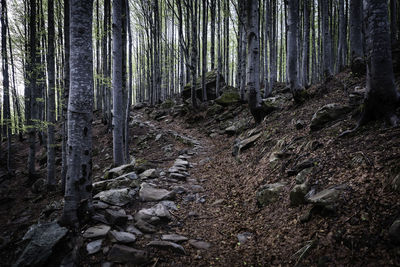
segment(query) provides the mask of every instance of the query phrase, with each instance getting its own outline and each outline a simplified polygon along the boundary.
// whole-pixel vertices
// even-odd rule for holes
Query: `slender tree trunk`
[[[207,11],[208,5],[206,0],[202,0],[203,13],[202,30],[203,30],[202,35],[202,97],[203,102],[206,102],[207,100],[206,79],[207,59]]]
[[[211,0],[210,4],[211,20],[211,43],[210,52],[211,70],[214,70],[215,68],[215,28],[216,10],[216,1],[218,0]]]
[[[218,13],[217,18],[218,16],[217,32],[218,38],[217,57],[217,69],[216,88],[216,95],[219,96],[220,94],[220,87],[221,81],[220,79],[222,71],[222,64],[221,45],[221,0],[217,0],[217,5]]]
[[[64,199],[65,203],[61,222],[67,225],[76,226],[81,222],[82,218],[78,218],[78,209],[85,213],[91,214],[93,209],[92,202],[92,131],[93,89],[93,65],[92,42],[92,24],[93,0],[82,1],[78,0],[71,0],[70,43],[70,90],[68,110],[68,165],[65,194]]]
[[[310,41],[309,43],[310,35],[310,4],[309,0],[303,0],[304,6],[304,24],[303,51],[303,55],[302,64],[303,62],[302,71],[303,69],[302,85],[303,87],[307,87],[309,83],[309,49]]]
[[[339,0],[339,32],[338,49],[338,53],[337,51],[338,57],[338,68],[339,72],[343,70],[346,64],[345,61],[345,55],[346,49],[345,51],[346,35],[345,21],[344,4],[344,0]]]
[[[12,155],[11,150],[11,141],[12,136],[11,133],[12,129],[11,118],[10,97],[9,78],[8,62],[7,45],[7,28],[6,21],[7,13],[6,2],[5,0],[1,0],[2,7],[1,8],[1,30],[2,34],[1,47],[2,60],[3,70],[3,112],[3,120],[5,123],[7,139],[7,169],[9,176],[13,173],[11,165],[11,159]],[[0,143],[2,141],[0,136]]]
[[[197,21],[195,13],[196,15],[197,0],[195,0],[191,3],[190,12],[192,22],[191,24],[192,28],[192,32],[191,37],[192,35],[191,54],[191,76],[192,80],[191,89],[191,96],[192,104],[194,108],[197,108],[196,83],[196,79],[197,57]]]
[[[398,0],[390,0],[390,23],[391,37],[391,41],[393,44],[397,42],[399,40],[399,36],[397,36],[398,32],[398,30],[397,26],[399,22],[400,18],[399,17],[397,3]]]
[[[331,77],[333,73],[331,60],[332,61],[331,53],[332,45],[331,38],[331,34],[329,28],[329,13],[328,11],[329,7],[329,3],[325,1],[321,1],[322,7],[322,33],[323,59],[324,57],[323,64],[323,74],[325,79]]]
[[[128,25],[127,29],[129,36],[129,42],[128,46],[129,48],[128,55],[129,69],[128,84],[127,89],[128,87],[128,99],[126,107],[125,130],[125,161],[127,164],[130,160],[129,149],[129,128],[130,108],[132,100],[132,77],[133,73],[132,68],[133,67],[132,62],[132,34],[131,27],[130,14],[129,1],[126,1],[126,3],[127,25]]]
[[[264,39],[265,37],[264,46],[264,72],[265,70],[264,79],[264,98],[266,98],[270,96],[272,89],[269,84],[269,79],[268,52],[268,43],[270,38],[271,38],[270,34],[271,20],[270,15],[272,14],[271,11],[271,7],[270,2],[269,0],[265,0],[265,10],[264,8],[265,16],[265,28]],[[271,45],[269,48],[269,52],[272,53],[272,48]]]
[[[247,53],[247,80],[246,87],[249,94],[249,107],[252,114],[256,123],[260,123],[262,119],[261,108],[260,81],[259,77],[260,69],[259,42],[259,0],[251,0],[247,1],[246,12],[246,22],[247,44],[248,48]]]
[[[55,46],[54,37],[55,37],[54,14],[54,0],[48,0],[48,53],[47,60],[48,86],[49,90],[48,95],[47,118],[48,124],[48,128],[47,135],[48,133],[47,144],[47,184],[50,190],[54,190],[56,185],[55,174],[55,121],[56,123],[55,114],[55,52],[54,54]]]
[[[316,13],[315,10],[315,5],[311,5],[313,6],[313,12],[311,25],[312,37],[312,64],[311,83],[314,84],[317,82],[317,62],[316,64],[317,56],[317,51],[318,46],[316,46],[316,41],[315,22]]]
[[[351,65],[352,71],[356,74],[362,74],[365,70],[364,58],[363,39],[362,23],[363,21],[363,0],[350,0],[350,45],[351,53],[350,51],[351,61]]]
[[[288,14],[288,18],[287,22],[289,27],[288,32],[287,47],[288,53],[287,51],[288,57],[288,75],[290,87],[294,100],[297,102],[301,101],[301,96],[300,94],[302,90],[299,81],[297,67],[297,59],[298,61],[297,52],[298,54],[296,39],[298,27],[298,8],[299,8],[297,0],[287,0]]]
[[[67,147],[68,139],[68,105],[69,101],[70,81],[70,0],[64,0],[64,26],[65,52],[64,57],[65,55],[64,78],[64,91],[63,95],[64,95],[62,103],[63,103],[63,124],[62,147],[62,169],[61,173],[62,181],[62,188],[63,194],[65,191],[66,181],[68,166],[67,158],[68,152],[68,145]]]
[[[39,119],[38,114],[38,108],[36,99],[38,98],[36,80],[37,79],[36,60],[36,0],[30,0],[30,5],[29,28],[30,26],[29,47],[30,49],[28,62],[29,62],[28,68],[29,100],[29,118],[27,123],[29,131],[29,148],[28,167],[29,177],[32,179],[35,175],[35,160],[36,148],[35,144],[36,134],[36,129],[34,123],[35,120]]]
[[[113,157],[115,166],[119,166],[124,163],[123,132],[124,119],[123,110],[123,76],[122,72],[123,56],[122,19],[123,20],[122,16],[124,7],[124,0],[113,0],[112,4],[113,32],[113,70],[112,81],[113,103],[113,126],[112,130],[113,134]]]
[[[229,47],[230,43],[229,34],[229,19],[230,15],[229,4],[229,0],[224,0],[224,21],[225,37],[225,41],[224,48],[225,54],[224,58],[225,65],[224,67],[225,75],[226,82],[229,86],[229,53]]]

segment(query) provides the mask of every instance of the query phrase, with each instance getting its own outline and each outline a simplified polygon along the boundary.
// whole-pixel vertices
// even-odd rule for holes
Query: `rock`
[[[393,190],[399,192],[400,192],[400,174],[398,174],[392,181],[391,185]]]
[[[106,180],[121,176],[122,175],[126,173],[128,173],[134,171],[134,164],[127,164],[111,169],[107,172],[105,173],[104,178]]]
[[[389,230],[389,236],[394,243],[396,244],[400,244],[400,219],[397,219],[391,226]]]
[[[173,179],[179,180],[181,181],[185,181],[187,176],[183,174],[179,173],[170,173],[169,177]]]
[[[93,207],[96,209],[106,209],[110,206],[108,204],[98,200],[93,200]]]
[[[283,104],[279,102],[277,97],[268,97],[270,98],[263,99],[261,105],[262,110],[264,115],[267,115],[271,113],[276,110],[281,109],[281,105],[283,105]]]
[[[305,169],[313,167],[315,164],[314,160],[313,159],[309,159],[304,161],[296,165],[292,168],[287,171],[288,176],[292,176],[297,174],[301,171]]]
[[[135,183],[132,183],[132,179],[130,179],[127,177],[122,176],[117,178],[116,178],[97,182],[93,183],[93,191],[95,194],[102,191],[113,189],[117,189],[131,187],[137,187]]]
[[[138,250],[124,245],[115,244],[108,253],[107,258],[110,261],[118,263],[126,263],[139,264],[147,262],[148,258],[148,253],[142,250]]]
[[[305,126],[305,122],[302,120],[298,120],[295,122],[295,126],[297,130],[300,130],[304,128]]]
[[[241,120],[234,123],[234,124],[230,126],[225,129],[225,133],[229,135],[241,134],[247,127],[248,129],[248,121],[246,120]]]
[[[107,209],[105,213],[105,217],[110,224],[113,225],[121,226],[125,225],[128,219],[128,216],[125,214],[119,211],[108,209]]]
[[[222,107],[222,106],[218,104],[216,104],[209,106],[209,107],[206,113],[207,115],[207,117],[211,117],[215,115],[220,114],[224,111],[224,107]]]
[[[119,206],[123,206],[127,204],[133,200],[135,193],[136,192],[127,188],[122,188],[124,189],[113,189],[105,191],[103,191],[99,193],[92,198],[97,199],[99,199],[104,202],[112,205]]]
[[[91,218],[95,221],[103,224],[109,224],[109,221],[104,217],[106,216],[100,213],[96,213],[94,214],[93,214]]]
[[[179,167],[188,168],[190,165],[188,161],[178,158],[179,159],[176,159],[174,163],[174,167],[178,167],[179,169]]]
[[[321,129],[328,123],[332,121],[334,121],[342,117],[346,114],[352,109],[347,106],[343,106],[339,104],[335,103],[333,103],[324,106],[317,111],[313,116],[311,120],[310,129],[312,131],[316,131]]]
[[[304,184],[296,185],[295,186],[290,193],[290,202],[291,206],[296,206],[301,205],[306,203],[306,201],[305,197],[309,190],[309,187],[307,183],[302,183]]]
[[[155,201],[168,200],[172,200],[175,198],[175,194],[173,191],[169,191],[165,189],[158,189],[154,187],[147,183],[142,183],[140,187],[139,194],[139,196],[142,201]]]
[[[100,251],[101,249],[102,244],[103,240],[104,239],[98,239],[100,240],[96,240],[91,242],[87,244],[86,249],[89,255],[95,254],[96,253]]]
[[[161,104],[161,108],[165,109],[169,109],[173,107],[175,104],[175,103],[172,99],[168,99],[166,100]]]
[[[165,250],[169,250],[182,254],[186,254],[185,250],[181,245],[168,241],[151,241],[151,242],[147,244],[147,246],[152,247],[153,247]]]
[[[274,184],[267,184],[263,186],[257,191],[256,196],[257,198],[257,202],[261,207],[266,206],[278,200],[280,192],[281,192],[285,185],[286,184],[280,183],[276,183]]]
[[[177,211],[178,209],[175,203],[172,201],[164,200],[166,201],[161,201],[161,204],[165,206],[168,210],[172,210]]]
[[[46,189],[46,180],[44,179],[39,179],[35,181],[32,186],[31,189],[32,192],[38,194],[44,192]]]
[[[158,173],[157,173],[156,169],[149,169],[145,171],[139,175],[139,178],[142,180],[153,179],[158,177]]]
[[[129,225],[126,229],[126,231],[133,234],[137,236],[140,236],[144,234],[138,229],[134,226],[133,225]]]
[[[104,225],[99,225],[88,228],[83,234],[83,237],[88,238],[94,238],[103,237],[107,235],[111,228],[110,226]]]
[[[235,141],[235,146],[234,144],[232,155],[235,156],[239,155],[240,152],[249,148],[261,137],[262,133],[260,133],[243,140],[239,140]]]
[[[145,103],[136,103],[133,107],[134,110],[139,110],[147,106],[146,105]]]
[[[216,88],[217,74],[216,70],[212,70],[212,71],[207,72],[205,76],[206,83],[207,99],[208,101],[216,99]],[[196,91],[196,95],[198,99],[202,99],[202,92],[201,81],[203,80],[199,76],[196,80],[196,85],[195,83]],[[185,101],[191,97],[191,85],[190,83],[185,86],[183,91],[182,92],[182,97]],[[219,80],[220,84],[220,88],[223,88],[225,84],[224,79],[224,78],[221,74]]]
[[[152,233],[156,231],[155,227],[152,225],[159,223],[163,221],[168,221],[172,219],[172,217],[170,213],[167,208],[163,205],[159,203],[151,208],[147,209],[143,209],[136,213],[134,217],[136,227],[145,232]]]
[[[238,241],[241,244],[247,243],[246,242],[253,237],[253,234],[249,232],[242,232],[244,233],[240,233],[237,235]]]
[[[302,184],[309,180],[308,179],[309,175],[312,173],[313,169],[312,166],[311,168],[307,168],[299,172],[296,176],[295,181],[296,179],[296,184]]]
[[[135,226],[142,231],[146,233],[155,233],[157,230],[153,225],[142,220],[138,220],[135,222]]]
[[[316,206],[322,207],[327,209],[328,210],[334,210],[338,204],[337,202],[338,202],[340,195],[340,187],[332,187],[334,188],[326,189],[308,198],[308,201]]]
[[[189,244],[197,249],[207,250],[208,249],[212,246],[210,243],[204,241],[196,240],[191,239],[190,241],[189,239]]]
[[[183,242],[188,240],[188,238],[187,237],[175,234],[164,234],[166,235],[162,235],[161,238],[162,240],[169,241],[177,243]]]
[[[134,234],[127,232],[121,232],[113,230],[109,232],[109,233],[115,241],[119,243],[123,243],[127,244],[128,243],[132,243],[136,241],[136,237]]]
[[[237,90],[235,91],[231,91],[225,92],[215,100],[216,103],[222,106],[228,106],[236,104],[240,102],[240,96]]]
[[[24,240],[30,240],[30,241],[14,265],[15,266],[42,266],[46,265],[46,262],[53,252],[53,249],[67,233],[69,229],[59,226],[56,222],[47,223],[39,224],[32,226],[28,232],[24,235]]]

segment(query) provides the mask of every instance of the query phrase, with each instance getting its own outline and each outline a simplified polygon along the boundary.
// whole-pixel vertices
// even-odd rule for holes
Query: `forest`
[[[0,0],[1,48],[0,125],[0,266],[343,266],[400,266],[400,0],[7,0]]]

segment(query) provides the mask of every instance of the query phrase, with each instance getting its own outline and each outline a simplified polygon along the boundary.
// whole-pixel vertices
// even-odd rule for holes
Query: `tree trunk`
[[[127,28],[127,33],[129,34],[128,53],[129,70],[128,83],[127,90],[128,88],[128,98],[126,106],[125,123],[125,161],[127,164],[130,160],[129,149],[129,126],[130,112],[130,108],[132,100],[132,72],[133,74],[132,67],[133,67],[132,62],[132,34],[131,27],[129,1],[126,1],[126,9],[127,19],[126,17],[128,27]]]
[[[218,16],[217,14],[218,19],[217,30],[218,39],[217,58],[217,69],[216,88],[216,95],[219,96],[220,94],[220,82],[221,84],[220,78],[222,71],[222,64],[221,45],[221,0],[217,0]]]
[[[215,68],[215,28],[216,10],[216,1],[218,0],[211,0],[210,4],[211,18],[211,43],[210,52],[211,70],[214,70]]]
[[[29,44],[30,49],[28,62],[29,62],[28,69],[27,67],[28,73],[29,97],[29,107],[28,111],[29,117],[27,121],[27,125],[29,130],[29,146],[28,169],[29,177],[32,179],[35,175],[35,160],[36,148],[35,144],[36,134],[36,129],[34,123],[34,121],[38,119],[38,108],[36,99],[38,99],[36,79],[37,81],[36,42],[36,0],[30,0],[30,6],[29,25],[30,29]]]
[[[54,190],[56,185],[55,174],[55,121],[56,123],[55,114],[55,52],[54,54],[55,46],[54,37],[55,33],[54,18],[54,0],[48,0],[48,54],[47,58],[48,88],[48,99],[47,114],[48,128],[47,135],[48,133],[47,144],[47,184],[50,190]]]
[[[62,192],[66,192],[65,191],[67,172],[67,166],[68,168],[67,159],[68,149],[67,145],[68,139],[68,123],[67,118],[68,112],[68,108],[70,85],[70,60],[69,62],[70,56],[70,0],[64,0],[64,26],[65,52],[64,57],[65,55],[64,78],[64,95],[62,103],[63,103],[63,125],[62,148],[62,169],[61,173],[62,181]]]
[[[310,35],[310,4],[309,0],[303,0],[304,6],[304,24],[303,29],[304,27],[303,48],[303,55],[302,64],[303,62],[302,71],[303,76],[302,79],[302,85],[303,87],[307,87],[309,83],[309,49],[310,41],[309,43]]]
[[[329,3],[325,1],[321,1],[322,7],[322,33],[323,59],[324,57],[323,64],[323,74],[325,79],[327,79],[332,76],[333,73],[331,60],[332,62],[331,52],[332,48],[331,35],[329,28]]]
[[[78,0],[71,0],[70,31],[70,90],[68,110],[68,167],[64,200],[65,201],[62,219],[61,221],[65,224],[77,227],[83,218],[78,217],[78,209],[83,212],[82,214],[92,213],[93,208],[91,199],[92,195],[92,122],[93,115],[92,113],[93,107],[93,65],[92,42],[92,24],[93,0],[82,1]]]
[[[206,0],[202,0],[203,13],[202,30],[203,30],[202,35],[202,94],[202,101],[205,102],[207,101],[206,79],[207,58],[207,11],[208,5]]]
[[[298,8],[299,8],[297,0],[287,0],[288,16],[287,20],[288,26],[287,48],[288,62],[288,75],[290,87],[294,100],[297,102],[301,101],[301,93],[302,89],[299,83],[298,77],[297,64],[298,57],[297,56],[298,51],[297,50],[297,44],[296,39],[298,27]]]
[[[391,42],[388,15],[388,8],[386,0],[367,0],[367,22],[368,26],[367,35],[367,56],[368,60],[367,69],[367,92],[365,102],[365,109],[360,124],[366,123],[368,121],[374,119],[384,119],[389,123],[395,127],[398,123],[398,118],[395,112],[399,99],[399,94],[395,86],[392,61]]]
[[[264,8],[265,16],[265,28],[264,39],[265,37],[264,46],[264,72],[265,70],[264,77],[264,98],[265,98],[269,97],[271,93],[271,89],[272,89],[269,84],[269,80],[268,61],[268,42],[271,37],[270,34],[271,20],[270,15],[272,14],[271,11],[271,6],[269,0],[264,0],[265,2],[265,10]],[[272,48],[270,45],[269,51],[272,52],[271,49]]]
[[[363,45],[363,33],[362,29],[363,13],[363,0],[350,0],[350,45],[351,53],[350,51],[351,61],[351,66],[353,73],[358,74],[365,73],[364,52]]]
[[[346,32],[347,34],[345,21],[344,4],[344,0],[339,0],[339,31],[338,50],[337,54],[338,60],[338,68],[339,72],[343,71],[346,64],[345,60],[346,46]]]
[[[119,166],[124,163],[123,132],[124,119],[123,104],[123,70],[122,66],[123,64],[123,50],[122,27],[122,17],[124,6],[124,0],[113,0],[112,4],[113,46],[113,70],[112,81],[113,103],[113,126],[112,130],[113,134],[113,157],[115,166]]]
[[[7,13],[6,2],[5,0],[1,0],[2,7],[1,8],[1,30],[2,34],[1,43],[1,49],[3,68],[3,112],[3,120],[5,123],[7,139],[7,170],[9,175],[13,174],[12,173],[11,160],[11,137],[12,139],[11,130],[12,132],[10,101],[9,75],[8,65],[7,44],[7,28],[6,21]],[[1,142],[1,136],[0,138],[0,144]]]
[[[246,12],[246,22],[247,44],[248,48],[247,53],[247,68],[246,72],[247,76],[247,81],[246,86],[249,96],[249,107],[252,114],[256,123],[260,123],[263,118],[261,110],[260,80],[259,78],[260,68],[259,43],[259,0],[251,0],[247,1]]]
[[[197,23],[196,14],[197,0],[194,0],[191,4],[190,8],[191,22],[192,30],[191,37],[192,35],[191,54],[191,76],[192,80],[191,85],[191,96],[192,104],[194,108],[197,108],[196,91],[196,79],[197,57]]]

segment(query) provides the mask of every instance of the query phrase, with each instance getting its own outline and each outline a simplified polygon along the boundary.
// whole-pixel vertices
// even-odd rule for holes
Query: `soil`
[[[146,160],[160,170],[166,171],[180,154],[193,150],[193,145],[173,133],[199,140],[201,147],[189,160],[193,167],[190,171],[190,178],[205,189],[199,194],[205,199],[204,203],[185,200],[185,195],[178,195],[175,202],[179,210],[173,212],[174,219],[167,225],[162,226],[156,234],[141,236],[131,247],[150,250],[152,256],[148,266],[360,266],[400,266],[400,247],[392,243],[388,235],[388,229],[395,219],[400,217],[400,193],[391,189],[391,181],[400,171],[400,128],[388,128],[381,122],[372,122],[349,135],[339,139],[339,134],[355,126],[357,117],[352,113],[343,118],[330,123],[320,131],[310,132],[309,123],[314,113],[321,107],[330,103],[348,104],[348,93],[356,86],[365,86],[365,80],[353,78],[349,72],[343,72],[327,83],[313,86],[308,91],[308,98],[304,104],[296,105],[289,100],[282,108],[269,114],[260,125],[255,125],[246,105],[225,108],[224,112],[236,114],[234,121],[245,120],[249,129],[244,134],[258,128],[263,133],[253,146],[234,157],[232,153],[235,140],[244,136],[230,136],[220,131],[225,121],[219,122],[217,116],[207,116],[207,109],[176,116],[172,111],[161,120],[151,120],[152,107],[133,111],[134,120],[130,129],[131,152],[137,160]],[[28,141],[13,141],[15,177],[6,176],[4,160],[5,143],[1,145],[0,197],[0,265],[9,266],[14,263],[26,244],[22,237],[30,226],[41,220],[57,219],[61,213],[61,205],[51,210],[50,203],[62,203],[61,191],[33,193],[26,171],[28,148]],[[315,213],[308,222],[301,222],[300,218],[312,208],[311,204],[294,207],[290,206],[289,194],[295,183],[295,178],[286,172],[298,163],[311,158],[316,164],[309,183],[316,192],[339,184],[344,188],[335,211],[328,214]],[[101,124],[100,114],[96,111],[93,126],[93,180],[99,179],[112,165],[112,136],[105,125]],[[192,239],[204,240],[212,245],[208,250],[197,250],[187,242],[182,244],[186,251],[185,255],[145,248],[147,243],[165,233],[176,233]],[[256,200],[256,193],[260,186],[281,181],[286,184],[277,201],[265,207],[260,207]],[[81,248],[82,266],[99,266],[106,258],[101,252],[89,257]],[[278,141],[285,144],[287,156],[276,164],[270,164],[270,155]],[[127,213],[133,215],[145,205],[137,202],[126,206]],[[46,178],[46,165],[37,161],[38,178]],[[250,237],[246,242],[239,242],[237,234],[249,233]],[[38,144],[37,159],[45,154],[45,149]],[[300,119],[306,126],[298,130],[295,125]],[[309,249],[301,250],[310,244]],[[161,132],[161,138],[155,138]]]

